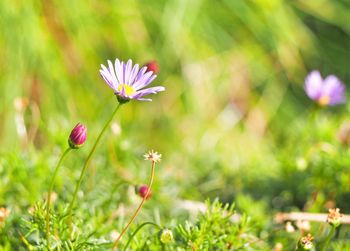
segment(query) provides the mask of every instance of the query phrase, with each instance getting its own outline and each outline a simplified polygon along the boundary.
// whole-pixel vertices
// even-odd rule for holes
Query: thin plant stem
[[[189,241],[189,245],[191,246],[192,251],[197,251],[197,250],[193,242],[191,241]]]
[[[46,229],[47,247],[49,251],[50,249],[50,236],[49,238],[50,232],[50,212],[51,196],[54,184],[54,182],[60,168],[62,162],[64,158],[68,153],[71,149],[70,147],[66,149],[61,156],[55,168],[53,176],[51,180],[49,188],[47,197],[46,216]]]
[[[131,237],[130,237],[123,250],[126,251],[127,249],[127,248],[131,242],[138,232],[139,231],[145,226],[147,225],[151,225],[155,226],[160,229],[162,229],[159,225],[152,222],[145,222],[140,225],[138,227],[133,233]]]
[[[74,191],[73,196],[68,208],[68,222],[71,223],[72,211],[78,192],[84,176],[88,166],[88,164],[97,147],[98,144],[106,130],[109,126],[114,117],[121,105],[121,103],[119,103],[115,110],[113,112],[111,116],[108,120],[104,126],[102,130],[98,136],[95,142],[86,159],[84,164],[79,178],[76,184],[75,190]]]
[[[336,227],[332,226],[331,229],[328,234],[320,250],[321,251],[326,251],[329,243],[332,238],[334,234],[335,230]]]
[[[31,251],[35,249],[34,248],[23,235],[19,233],[20,237],[20,238],[27,248],[27,249]]]
[[[147,192],[145,196],[143,198],[139,206],[134,213],[131,219],[128,223],[124,228],[118,237],[115,241],[112,247],[112,251],[114,251],[118,243],[121,238],[125,233],[129,227],[133,222],[140,211],[142,209],[143,205],[147,198],[151,190],[151,187],[153,183],[154,177],[155,167],[155,163],[156,162],[152,161],[152,166],[151,175],[149,183]]]

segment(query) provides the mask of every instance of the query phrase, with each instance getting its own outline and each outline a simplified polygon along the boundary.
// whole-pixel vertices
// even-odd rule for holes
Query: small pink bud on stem
[[[116,248],[120,239],[125,233],[129,227],[133,222],[138,214],[142,208],[151,191],[151,188],[153,183],[155,171],[155,163],[160,162],[161,160],[161,154],[158,153],[152,150],[150,151],[144,155],[146,161],[147,160],[148,160],[152,162],[151,173],[150,180],[148,186],[144,186],[143,190],[144,194],[142,197],[142,200],[140,204],[134,213],[131,219],[130,220],[121,232],[117,239],[115,241],[112,247],[112,251],[114,251]]]
[[[157,74],[160,70],[160,68],[158,62],[154,60],[150,61],[146,64],[145,65],[147,68],[147,72],[150,71],[151,71],[155,74]]]
[[[140,185],[142,186],[138,187],[137,191],[138,195],[142,198],[148,199],[150,198],[152,194],[151,191],[148,192],[149,189],[147,185]]]
[[[79,123],[73,128],[73,129],[69,137],[68,141],[70,148],[75,149],[79,148],[85,143],[87,136],[87,129],[83,124]]]

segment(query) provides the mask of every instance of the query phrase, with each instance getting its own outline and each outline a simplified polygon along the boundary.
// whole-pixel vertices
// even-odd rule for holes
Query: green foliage
[[[228,204],[224,205],[216,200],[212,204],[207,201],[207,211],[199,216],[198,222],[194,223],[187,222],[183,225],[178,225],[177,230],[180,236],[179,236],[175,245],[183,248],[179,250],[188,250],[190,246],[194,250],[271,250],[266,243],[258,237],[253,223],[249,217],[244,215],[240,217],[235,213],[233,203],[230,207]]]
[[[348,0],[297,0],[293,1],[277,0],[216,0],[158,0],[104,1],[66,0],[0,1],[0,112],[0,207],[7,207],[12,212],[0,225],[0,250],[41,250],[46,248],[45,231],[45,198],[54,166],[65,148],[70,130],[78,121],[88,126],[88,140],[84,146],[66,158],[53,187],[57,197],[51,211],[52,244],[64,250],[110,250],[115,232],[119,233],[140,201],[134,191],[135,186],[146,183],[150,169],[141,159],[146,150],[154,149],[163,154],[163,161],[157,166],[152,198],[145,205],[140,214],[120,243],[122,250],[130,239],[129,250],[271,250],[279,242],[287,250],[294,250],[301,232],[285,233],[283,224],[274,223],[274,214],[281,211],[327,212],[328,206],[337,206],[345,213],[349,213],[350,154],[349,145],[339,142],[338,131],[342,124],[348,121],[349,103],[336,107],[316,108],[306,96],[302,87],[306,74],[313,69],[319,69],[323,76],[335,73],[345,84],[349,84],[350,5]],[[130,58],[142,65],[150,60],[158,60],[161,68],[154,85],[164,85],[167,91],[156,96],[151,103],[131,102],[121,109],[94,156],[84,178],[74,210],[74,235],[66,223],[67,209],[83,163],[105,121],[118,102],[98,74],[99,65],[117,57],[124,60]],[[343,224],[330,243],[329,250],[349,250],[349,227]],[[310,223],[316,246],[326,237],[325,224]],[[160,226],[172,229],[176,241],[165,245],[159,241]],[[206,204],[207,212],[198,215],[198,210],[186,206],[186,200],[196,205],[207,198],[219,200]],[[132,237],[133,233],[145,222],[154,222],[143,227]]]

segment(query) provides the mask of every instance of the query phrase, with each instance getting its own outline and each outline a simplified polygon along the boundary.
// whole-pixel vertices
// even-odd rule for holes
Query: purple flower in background
[[[161,91],[165,91],[165,87],[159,86],[143,89],[145,87],[149,85],[156,77],[152,71],[147,71],[147,66],[145,66],[140,69],[138,64],[132,65],[132,60],[129,59],[126,63],[116,58],[114,65],[109,59],[108,62],[108,68],[101,64],[100,74],[107,84],[112,88],[120,103],[124,103],[127,102],[131,99],[146,101],[152,101],[152,99],[142,98],[149,94],[155,94]]]
[[[76,149],[81,147],[85,142],[87,137],[87,129],[83,124],[79,123],[78,123],[72,130],[68,140],[69,145],[72,149]]]
[[[323,79],[319,71],[311,71],[306,78],[304,87],[305,91],[309,98],[317,102],[320,106],[335,105],[345,102],[345,86],[335,75],[330,75]]]

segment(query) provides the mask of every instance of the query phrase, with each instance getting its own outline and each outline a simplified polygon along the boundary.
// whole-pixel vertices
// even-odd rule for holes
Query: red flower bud
[[[152,194],[151,191],[150,191],[148,195],[147,194],[147,193],[149,189],[147,185],[141,185],[138,189],[138,193],[140,197],[147,199],[149,199],[150,198]],[[145,196],[147,195],[147,197]]]
[[[85,142],[87,137],[87,128],[83,125],[79,123],[74,127],[74,128],[71,133],[68,140],[69,146],[74,149],[80,148]]]
[[[151,71],[155,74],[157,74],[160,70],[159,65],[157,61],[153,60],[154,61],[151,61],[144,65],[147,67],[147,71],[145,72]]]

